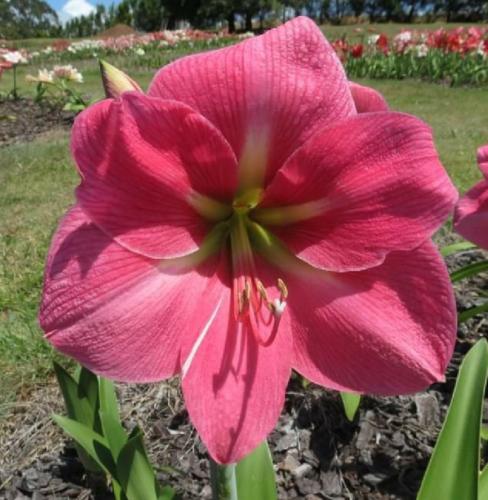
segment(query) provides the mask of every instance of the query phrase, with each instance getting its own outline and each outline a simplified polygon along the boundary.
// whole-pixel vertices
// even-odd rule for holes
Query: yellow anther
[[[265,302],[268,302],[268,299],[267,292],[264,286],[260,280],[256,280],[256,286],[259,293],[262,298]]]
[[[248,308],[250,300],[250,290],[249,292],[246,290],[242,290],[239,294],[238,300],[239,310],[239,314],[242,314]]]
[[[245,290],[244,288],[243,294],[246,300],[249,301],[250,301],[251,295],[251,285],[249,281],[247,279],[245,282]]]
[[[278,288],[280,291],[281,295],[281,299],[282,301],[287,299],[288,295],[288,290],[286,285],[282,279],[278,278],[277,283]]]

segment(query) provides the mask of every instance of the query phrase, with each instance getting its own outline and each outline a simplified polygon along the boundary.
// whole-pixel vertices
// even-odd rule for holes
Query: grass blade
[[[459,252],[475,249],[478,247],[471,242],[465,241],[460,242],[445,246],[440,249],[441,255],[445,257],[452,255]]]
[[[464,311],[458,315],[458,323],[462,323],[475,316],[479,314],[481,314],[485,312],[488,312],[488,302],[484,303],[484,304],[470,308]]]
[[[475,275],[488,270],[488,260],[483,260],[485,261],[476,262],[457,270],[450,274],[450,278],[453,283],[461,280]]]

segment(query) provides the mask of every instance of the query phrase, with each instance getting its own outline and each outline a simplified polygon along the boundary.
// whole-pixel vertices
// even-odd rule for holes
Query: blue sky
[[[118,4],[118,0],[47,0],[50,5],[57,11],[62,21],[64,21],[70,18],[79,15],[88,14],[93,9],[95,4],[103,4],[108,7],[113,1]]]

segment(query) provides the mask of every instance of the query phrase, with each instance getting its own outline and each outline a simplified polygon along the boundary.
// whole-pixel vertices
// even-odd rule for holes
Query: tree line
[[[438,19],[449,21],[474,22],[488,19],[488,1],[484,0],[280,0],[204,0],[124,0],[107,8],[99,4],[90,15],[74,18],[62,25],[53,9],[43,0],[0,0],[0,38],[21,38],[43,36],[84,37],[91,36],[120,23],[131,26],[139,31],[156,31],[162,29],[173,29],[182,25],[189,25],[196,28],[227,28],[230,32],[263,28],[279,19],[284,20],[297,15],[306,14],[320,22],[341,23],[352,18],[366,18],[373,22],[413,22],[419,18],[426,22]]]

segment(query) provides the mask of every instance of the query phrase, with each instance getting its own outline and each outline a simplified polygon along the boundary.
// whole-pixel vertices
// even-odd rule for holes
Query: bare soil
[[[57,105],[51,102],[45,101],[37,104],[30,99],[20,99],[16,100],[8,99],[0,102],[0,147],[8,145],[17,142],[31,141],[38,135],[56,128],[62,128],[69,129],[73,122],[75,114],[72,112],[64,111]]]

